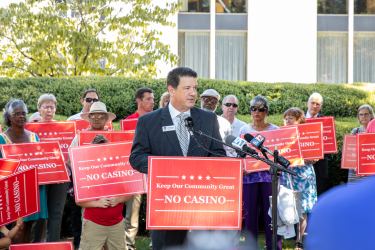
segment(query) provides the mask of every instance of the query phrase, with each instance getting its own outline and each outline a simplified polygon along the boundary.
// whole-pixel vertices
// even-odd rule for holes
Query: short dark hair
[[[145,87],[144,87],[137,89],[137,90],[135,94],[135,99],[142,99],[144,97],[144,93],[151,93],[149,94],[153,93],[153,90],[151,88]]]
[[[96,89],[94,88],[89,88],[91,89],[86,89],[82,94],[81,98],[84,99],[85,99],[88,93],[96,93],[98,97],[98,99],[100,99],[99,95]]]
[[[11,99],[5,106],[3,116],[4,122],[6,126],[10,127],[11,125],[11,123],[10,118],[15,108],[22,107],[23,110],[27,113],[28,113],[28,110],[26,105],[23,100],[17,99]]]
[[[178,86],[180,81],[180,77],[188,76],[191,77],[197,78],[197,73],[193,70],[191,68],[185,67],[178,67],[176,68],[175,68],[168,73],[167,80],[167,86],[171,86],[176,89]]]

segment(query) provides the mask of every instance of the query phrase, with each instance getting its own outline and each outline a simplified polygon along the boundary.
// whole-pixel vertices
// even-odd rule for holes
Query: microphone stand
[[[192,127],[188,126],[187,126],[189,131],[193,133],[193,134],[197,134],[213,140],[216,142],[220,143],[233,149],[239,152],[243,155],[247,155],[253,158],[263,162],[270,166],[273,170],[274,169],[286,172],[292,175],[296,175],[294,172],[280,165],[276,162],[276,163],[268,159],[260,157],[258,154],[254,154],[246,151],[244,151],[233,146],[215,138],[207,134],[206,134],[200,130],[197,130]]]

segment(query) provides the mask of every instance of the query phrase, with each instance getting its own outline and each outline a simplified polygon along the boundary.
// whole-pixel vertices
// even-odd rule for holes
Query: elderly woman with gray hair
[[[60,241],[60,236],[61,228],[63,212],[67,194],[68,183],[60,183],[56,184],[52,184],[46,185],[46,190],[48,211],[48,215],[47,226],[43,223],[38,222],[37,230],[44,232],[46,228],[46,241],[51,242]],[[57,106],[57,102],[56,97],[52,94],[47,93],[40,96],[37,103],[38,112],[40,116],[39,122],[53,122]]]
[[[17,99],[13,99],[8,102],[5,106],[3,116],[5,125],[8,127],[6,131],[0,135],[0,144],[27,143],[38,142],[39,140],[38,136],[34,133],[25,129],[26,120],[26,116],[28,112],[26,104],[21,100]],[[46,194],[46,190],[44,185],[39,186],[40,208],[40,212],[26,217],[24,219],[24,226],[21,235],[14,241],[18,243],[21,242],[23,243],[34,242],[41,238],[37,231],[32,230],[35,226],[35,222],[46,220],[48,216],[47,207]]]
[[[243,212],[245,225],[245,229],[249,231],[256,240],[258,235],[258,216],[260,211],[263,217],[266,240],[266,245],[268,250],[272,249],[272,238],[271,219],[268,213],[270,205],[269,197],[272,193],[271,175],[270,175],[269,171],[259,171],[243,176]],[[278,129],[278,126],[268,123],[266,119],[269,111],[269,105],[267,99],[259,94],[250,101],[250,110],[252,121],[251,123],[243,126],[240,130],[240,135],[256,132],[273,130]],[[280,237],[278,235],[277,249],[282,250],[282,242]]]
[[[370,122],[370,121],[374,119],[374,113],[373,109],[370,105],[366,104],[364,104],[359,107],[357,111],[357,118],[360,125],[360,126],[353,129],[352,128],[351,134],[353,135],[366,132],[366,130]],[[361,179],[361,177],[357,175],[355,169],[349,169],[348,176],[348,183],[352,183],[357,180]]]

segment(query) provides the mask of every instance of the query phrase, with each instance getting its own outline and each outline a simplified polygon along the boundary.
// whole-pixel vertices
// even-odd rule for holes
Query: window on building
[[[318,14],[346,14],[348,13],[347,8],[347,0],[318,0]]]
[[[354,5],[354,10],[355,14],[375,14],[375,0],[355,0]]]
[[[181,11],[184,12],[209,12],[210,10],[210,0],[180,0],[181,6]]]
[[[375,83],[375,32],[354,32],[354,49],[353,68],[354,66],[353,78],[354,82],[370,82]]]
[[[215,78],[225,80],[246,80],[246,72],[247,38],[247,34],[243,32],[222,32],[216,31],[216,53]]]
[[[209,32],[179,32],[178,43],[179,65],[182,66],[189,67],[193,69],[197,72],[199,77],[209,78]]]
[[[318,82],[331,83],[343,83],[347,82],[347,52],[348,36],[346,32],[318,32],[317,60],[317,78]]]
[[[216,6],[215,6],[217,14],[218,13],[246,13],[247,11],[247,0],[216,0]]]

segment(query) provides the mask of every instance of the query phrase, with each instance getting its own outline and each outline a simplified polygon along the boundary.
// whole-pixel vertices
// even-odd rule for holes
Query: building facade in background
[[[321,82],[334,83],[357,82],[375,82],[375,0],[287,0],[283,1],[275,0],[182,0],[182,8],[178,15],[178,45],[179,65],[193,67],[202,77],[229,80],[268,81],[273,82]]]

